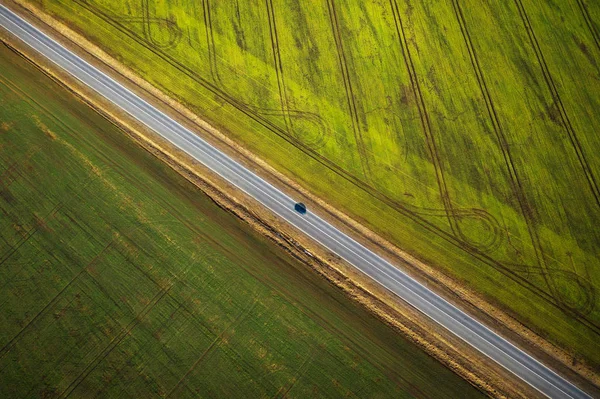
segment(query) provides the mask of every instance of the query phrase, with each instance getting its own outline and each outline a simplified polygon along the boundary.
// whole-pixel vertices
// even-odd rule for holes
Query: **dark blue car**
[[[299,202],[295,204],[294,208],[298,213],[302,214],[306,214],[307,210],[305,204]]]

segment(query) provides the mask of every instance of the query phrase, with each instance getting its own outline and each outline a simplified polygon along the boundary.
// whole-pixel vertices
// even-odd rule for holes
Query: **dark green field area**
[[[264,1],[164,0],[30,0],[103,47],[143,77],[189,107],[298,182],[417,257],[476,290],[545,337],[600,366],[600,310],[598,292],[600,285],[600,111],[600,2],[589,0],[466,0],[432,1],[394,0],[268,0]]]
[[[98,397],[171,398],[200,397],[481,397],[479,392],[383,324],[299,262],[255,234],[247,226],[218,207],[183,178],[129,140],[121,131],[79,101],[2,44],[0,55],[0,398]]]

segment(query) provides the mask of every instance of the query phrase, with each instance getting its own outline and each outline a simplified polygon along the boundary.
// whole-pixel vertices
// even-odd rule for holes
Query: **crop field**
[[[0,50],[0,397],[4,398],[97,397],[172,398],[201,397],[481,397],[481,393],[414,346],[298,261],[259,236],[233,216],[219,208],[190,183],[127,138],[125,134],[2,44]]]
[[[534,330],[595,365],[600,365],[600,309],[597,290],[600,285],[600,134],[600,2],[588,0],[509,1],[313,0],[220,1],[212,0],[30,0],[85,35],[168,94],[176,98],[299,183],[417,257],[481,293]]]

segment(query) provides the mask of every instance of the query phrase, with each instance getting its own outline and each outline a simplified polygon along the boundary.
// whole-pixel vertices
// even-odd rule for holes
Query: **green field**
[[[476,290],[545,337],[600,366],[600,308],[596,291],[600,284],[600,134],[600,2],[589,0],[506,1],[314,0],[219,1],[211,0],[30,0],[94,41],[156,86],[173,96],[293,179],[417,257]]]
[[[255,233],[246,225],[218,207],[182,177],[128,139],[124,133],[77,100],[19,56],[0,43],[0,310],[0,398],[100,397],[177,397],[481,397],[480,393],[392,330],[299,262]]]

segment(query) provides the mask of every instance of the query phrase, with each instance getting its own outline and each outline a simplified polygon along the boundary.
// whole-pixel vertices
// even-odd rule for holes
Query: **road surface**
[[[7,8],[0,4],[0,25],[61,68],[206,166],[322,245],[348,262],[375,281],[512,373],[546,396],[553,398],[590,398],[587,394],[488,328],[409,276],[397,267],[365,247],[311,211],[301,215],[293,209],[298,199],[292,198],[279,189],[216,148],[129,90],[112,78],[91,65]]]

